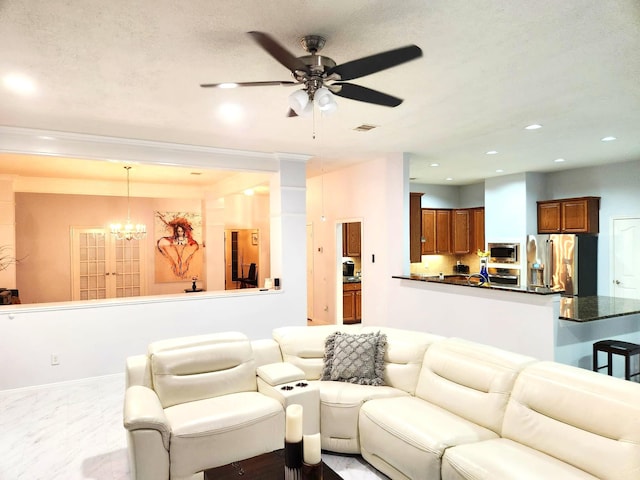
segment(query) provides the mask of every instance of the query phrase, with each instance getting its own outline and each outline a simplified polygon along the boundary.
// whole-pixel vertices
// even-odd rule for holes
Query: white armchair
[[[283,405],[277,400],[257,391],[256,366],[250,340],[241,333],[230,332],[203,336],[172,339],[151,344],[145,356],[130,357],[127,362],[127,387],[124,409],[124,425],[128,433],[130,461],[133,480],[179,480],[190,479],[198,472],[279,449],[283,447],[285,422]]]

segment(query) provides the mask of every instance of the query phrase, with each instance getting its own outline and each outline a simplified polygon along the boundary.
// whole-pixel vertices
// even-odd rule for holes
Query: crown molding
[[[311,156],[297,153],[269,153],[173,143],[55,131],[4,126],[0,126],[0,153],[13,153],[35,155],[44,155],[99,160],[130,162],[159,165],[203,168],[240,171],[275,172],[279,170],[280,161],[306,162]]]

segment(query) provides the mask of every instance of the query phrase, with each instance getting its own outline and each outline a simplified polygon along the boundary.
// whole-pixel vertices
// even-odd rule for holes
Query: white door
[[[640,218],[628,218],[624,219],[614,219],[613,224],[613,287],[612,291],[614,297],[640,299]]]
[[[145,295],[146,291],[144,279],[144,244],[137,240],[117,240],[104,228],[83,228],[71,227],[72,300],[85,300],[128,297]]]

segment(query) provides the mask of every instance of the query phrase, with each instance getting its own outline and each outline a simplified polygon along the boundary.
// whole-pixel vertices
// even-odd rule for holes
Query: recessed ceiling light
[[[436,167],[440,166],[439,163],[432,163],[431,162],[430,167]]]
[[[24,95],[30,95],[35,93],[36,89],[35,82],[29,77],[25,75],[17,74],[9,74],[3,77],[3,83],[6,88],[16,93]]]
[[[502,173],[505,171],[502,169],[496,169],[496,173]]]
[[[488,155],[494,155],[498,153],[498,151],[492,150],[488,151],[485,153]]]
[[[253,196],[255,192],[254,191],[253,189],[245,189],[243,193],[247,196]]]
[[[554,160],[554,162],[559,163],[565,162],[565,159],[561,158],[558,158]]]
[[[526,130],[534,130],[542,128],[542,125],[538,124],[532,124],[525,127]]]
[[[444,180],[449,181],[453,181],[453,178],[452,177],[448,177]]]
[[[611,136],[607,136],[603,138],[602,137],[601,141],[606,142],[612,141],[616,140],[616,137]]]
[[[236,83],[230,82],[228,83],[222,83],[218,85],[218,88],[227,89],[237,88],[238,86],[238,84]]]

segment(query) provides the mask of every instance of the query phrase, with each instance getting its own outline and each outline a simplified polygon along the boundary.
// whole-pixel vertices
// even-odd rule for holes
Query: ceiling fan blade
[[[260,46],[264,49],[273,57],[284,66],[292,72],[294,72],[298,70],[307,72],[308,68],[300,59],[296,57],[283,47],[274,39],[266,33],[253,31],[248,32]]]
[[[422,56],[422,50],[414,44],[351,61],[334,67],[328,70],[327,74],[336,73],[340,75],[340,80],[350,80],[358,78],[390,68]]]
[[[294,110],[290,108],[287,114],[287,117],[296,117],[298,116]]]
[[[338,96],[368,103],[391,107],[395,107],[401,104],[403,100],[399,98],[365,87],[349,83],[335,83],[329,88],[333,93]],[[338,89],[334,87],[341,87]]]
[[[257,81],[255,82],[231,82],[208,84],[201,84],[200,86],[204,88],[230,88],[252,86],[268,86],[277,85],[286,86],[295,85],[299,82],[287,81]]]

